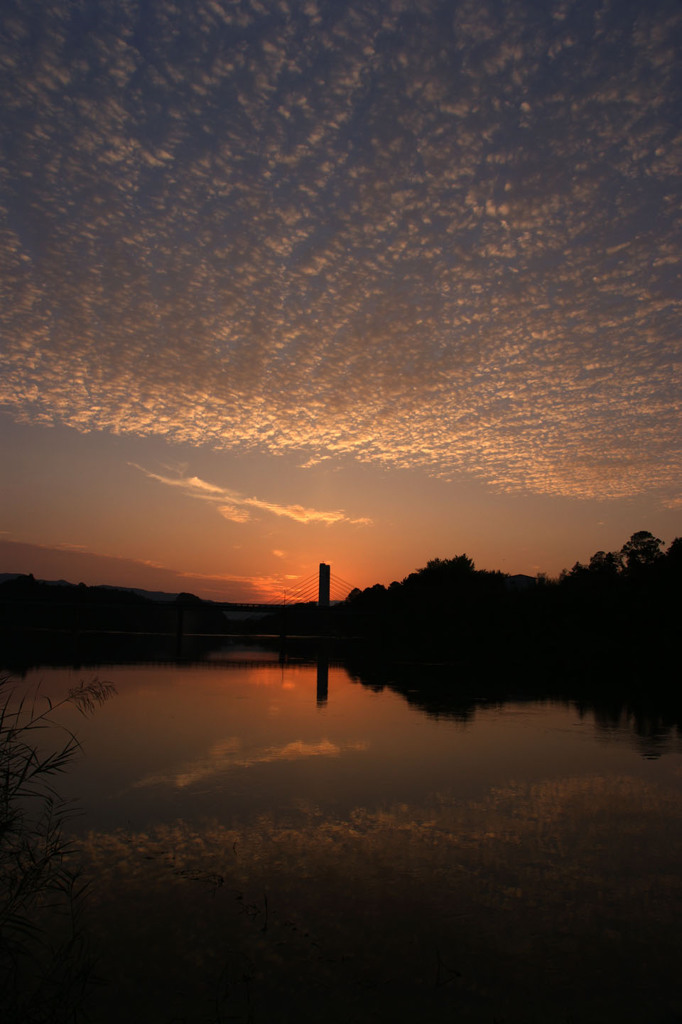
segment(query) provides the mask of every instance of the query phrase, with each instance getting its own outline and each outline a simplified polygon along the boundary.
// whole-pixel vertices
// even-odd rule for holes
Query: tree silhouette
[[[677,537],[671,543],[665,555],[667,562],[671,567],[682,568],[682,537]]]
[[[621,555],[630,574],[636,574],[651,568],[664,555],[660,550],[664,542],[654,536],[648,531],[636,531],[621,549]]]
[[[622,556],[620,552],[605,552],[600,550],[591,557],[589,565],[589,571],[598,575],[603,578],[616,578],[622,570],[623,564]]]

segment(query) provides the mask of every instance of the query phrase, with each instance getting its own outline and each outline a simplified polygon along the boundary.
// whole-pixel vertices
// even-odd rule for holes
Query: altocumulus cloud
[[[371,525],[371,520],[365,517],[359,518],[351,518],[342,510],[325,511],[309,508],[296,504],[283,505],[243,495],[238,492],[208,483],[195,476],[189,477],[178,476],[170,477],[155,473],[135,464],[130,463],[149,478],[171,487],[180,488],[185,495],[215,504],[219,512],[224,518],[237,522],[246,522],[252,518],[252,510],[262,511],[280,517],[288,518],[303,524],[313,523],[327,525],[336,525],[342,523],[354,525]]]
[[[680,317],[682,10],[676,0],[640,3],[453,0],[308,0],[229,0],[100,2],[7,0],[0,52],[0,118],[6,145],[0,175],[0,325],[3,341],[0,401],[19,421],[144,435],[211,447],[298,452],[305,463],[341,454],[390,466],[420,466],[437,475],[471,472],[498,489],[613,498],[654,490],[671,502],[679,473],[678,384],[675,373]],[[308,513],[209,491],[233,520],[259,510],[306,520]]]

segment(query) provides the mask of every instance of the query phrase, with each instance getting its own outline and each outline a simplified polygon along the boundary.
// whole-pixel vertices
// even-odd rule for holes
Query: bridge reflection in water
[[[317,665],[317,706],[322,707],[326,706],[328,699],[328,689],[329,661],[326,652],[318,652]]]

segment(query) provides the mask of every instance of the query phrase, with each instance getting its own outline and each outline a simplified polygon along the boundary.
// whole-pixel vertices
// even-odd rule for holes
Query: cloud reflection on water
[[[157,785],[169,785],[179,788],[185,788],[207,777],[232,768],[244,768],[281,761],[291,761],[321,756],[330,757],[339,757],[345,750],[360,751],[368,749],[368,744],[362,741],[340,744],[333,743],[326,738],[314,743],[297,740],[278,746],[272,746],[249,751],[243,749],[243,740],[239,737],[231,737],[214,745],[205,757],[196,759],[176,771],[149,775],[144,777],[134,784],[133,789]]]
[[[143,832],[92,832],[81,848],[96,884],[93,894],[94,926],[105,961],[115,971],[134,941],[140,959],[121,972],[123,987],[140,1006],[138,987],[164,990],[172,973],[176,1013],[186,1000],[196,1018],[224,969],[233,978],[221,1010],[240,1020],[255,1010],[263,1020],[285,1020],[294,1007],[304,1020],[323,1013],[328,1021],[413,1020],[418,1007],[429,1021],[489,1021],[503,1014],[506,1021],[549,1020],[557,1005],[584,1022],[620,1020],[658,1019],[672,1007],[678,969],[676,951],[682,892],[678,861],[682,850],[682,808],[677,794],[633,778],[597,776],[519,783],[493,789],[483,801],[461,801],[441,793],[422,806],[399,804],[375,810],[359,807],[340,820],[310,805],[279,819],[269,814],[229,827],[216,821],[197,828],[180,821]],[[642,1016],[646,1007],[659,1016]]]

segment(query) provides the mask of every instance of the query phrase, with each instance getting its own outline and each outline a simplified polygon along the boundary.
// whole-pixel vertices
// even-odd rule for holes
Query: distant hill
[[[165,601],[172,602],[178,599],[180,593],[171,593],[159,591],[150,591],[139,588],[118,587],[111,585],[96,585],[86,587],[90,591],[111,591],[132,593],[151,601]],[[52,587],[77,588],[83,586],[63,579],[57,580],[43,580],[35,579],[34,583]],[[4,582],[20,579],[33,579],[32,574],[6,573],[0,573],[0,588]],[[195,598],[209,604],[214,603],[208,600]]]
[[[0,600],[3,630],[51,630],[83,632],[115,631],[120,632],[173,633],[177,627],[181,614],[185,631],[211,634],[224,633],[226,626],[225,616],[214,604],[187,593],[173,594],[110,586],[87,586],[82,583],[74,584],[63,580],[55,581],[36,580],[34,576],[2,573],[0,577]]]

